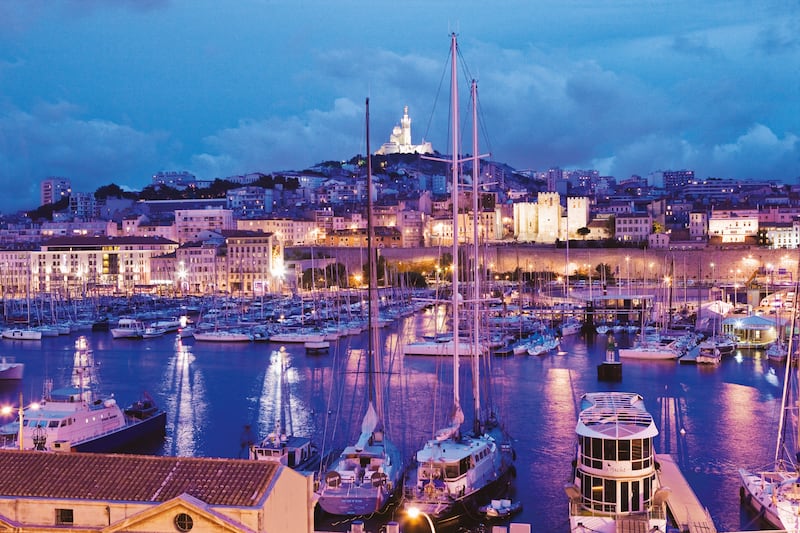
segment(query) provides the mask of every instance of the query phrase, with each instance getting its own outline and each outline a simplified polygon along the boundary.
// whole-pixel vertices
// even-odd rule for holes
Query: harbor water
[[[606,337],[578,335],[562,339],[560,352],[539,356],[492,357],[491,402],[515,441],[517,478],[512,499],[523,502],[523,510],[512,521],[529,523],[536,532],[564,532],[568,531],[566,485],[570,480],[578,402],[583,392],[622,390],[641,393],[661,432],[656,442],[656,453],[672,455],[720,531],[753,530],[761,528],[739,505],[738,469],[767,467],[774,453],[784,366],[771,362],[758,351],[736,352],[714,367],[679,364],[674,361],[623,361],[621,382],[598,381],[597,366],[605,359]],[[85,332],[33,341],[1,341],[2,353],[26,364],[24,380],[1,386],[2,404],[16,404],[21,392],[26,403],[39,399],[46,379],[56,387],[70,381],[76,337],[85,335],[94,354],[101,391],[113,393],[122,405],[134,400],[147,390],[167,412],[167,435],[158,453],[163,455],[245,458],[247,441],[262,438],[273,429],[282,404],[286,405],[284,420],[297,434],[310,436],[327,452],[355,439],[366,407],[364,363],[359,356],[368,343],[366,333],[333,341],[328,354],[307,355],[302,344],[248,343],[203,343],[171,335],[145,340],[113,339],[108,332]],[[381,329],[382,343],[386,348],[385,370],[389,377],[387,434],[409,455],[442,424],[452,405],[452,357],[402,356],[401,345],[424,332],[427,311]],[[469,364],[461,364],[462,402],[468,420],[471,415],[472,381]],[[621,346],[629,340],[620,336]]]

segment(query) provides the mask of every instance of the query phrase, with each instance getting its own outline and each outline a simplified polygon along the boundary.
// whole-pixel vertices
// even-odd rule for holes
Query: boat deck
[[[671,492],[667,501],[668,510],[680,530],[692,533],[718,533],[706,509],[702,505],[672,457],[667,454],[657,454],[656,459],[660,465],[660,474],[661,485],[670,488]]]

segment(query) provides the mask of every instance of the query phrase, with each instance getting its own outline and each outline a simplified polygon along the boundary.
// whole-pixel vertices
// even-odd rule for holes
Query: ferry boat
[[[569,499],[569,511],[570,531],[582,530],[600,533],[614,533],[618,531],[667,531],[667,513],[666,502],[670,490],[660,485],[653,446],[658,431],[651,415],[645,408],[642,395],[624,392],[585,393],[581,399],[581,407],[576,428],[577,440],[573,483],[566,485],[565,490]]]
[[[166,413],[147,395],[123,410],[113,397],[95,398],[87,377],[92,357],[85,336],[76,340],[75,364],[73,371],[73,383],[63,388],[47,391],[42,402],[28,406],[22,410],[22,427],[20,431],[20,419],[0,427],[0,440],[4,448],[31,449],[46,451],[110,452],[127,451],[133,444],[164,437],[166,425]]]

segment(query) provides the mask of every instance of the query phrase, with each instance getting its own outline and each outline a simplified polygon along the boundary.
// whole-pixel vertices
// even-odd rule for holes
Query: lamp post
[[[429,526],[431,533],[437,533],[433,522],[430,516],[425,512],[416,507],[410,507],[406,512],[408,517],[415,521],[420,515],[425,518]]]
[[[23,396],[20,391],[19,395],[18,420],[19,426],[18,435],[19,450],[24,450],[24,413]],[[4,415],[10,415],[13,411],[13,406],[3,406],[0,412]],[[30,407],[33,409],[39,409],[39,403],[32,403]]]

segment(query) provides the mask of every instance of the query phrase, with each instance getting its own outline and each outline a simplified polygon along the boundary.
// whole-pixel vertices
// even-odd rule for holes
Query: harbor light
[[[423,516],[426,520],[430,528],[431,533],[437,533],[433,522],[430,516],[425,512],[416,507],[411,507],[406,510],[407,515],[411,520],[416,520],[419,516]]]
[[[19,450],[24,450],[23,442],[24,430],[24,410],[22,393],[20,392],[18,412],[18,424],[19,422],[18,436]],[[13,406],[3,406],[0,410],[0,414],[7,416],[13,413],[14,409]],[[40,406],[35,402],[29,405],[29,407],[34,410],[38,410]]]

